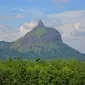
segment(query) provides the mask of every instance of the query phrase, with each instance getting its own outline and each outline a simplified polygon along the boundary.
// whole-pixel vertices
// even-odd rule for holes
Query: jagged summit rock
[[[39,20],[38,25],[37,23],[37,27],[44,27],[44,25],[42,21],[43,20]]]

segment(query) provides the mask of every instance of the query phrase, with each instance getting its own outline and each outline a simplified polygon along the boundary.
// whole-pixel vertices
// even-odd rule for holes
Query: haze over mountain
[[[25,58],[31,59],[35,59],[36,57],[40,57],[42,59],[46,59],[61,58],[75,58],[82,59],[84,58],[83,54],[82,54],[78,51],[74,49],[63,43],[61,34],[56,29],[52,27],[46,27],[40,19],[36,27],[34,27],[34,29],[24,35],[24,36],[13,42],[10,42],[12,43],[2,41],[0,44],[0,48],[1,52],[0,50],[1,53],[0,54],[1,58],[5,57],[5,58],[9,56],[15,57],[18,56],[23,56]]]

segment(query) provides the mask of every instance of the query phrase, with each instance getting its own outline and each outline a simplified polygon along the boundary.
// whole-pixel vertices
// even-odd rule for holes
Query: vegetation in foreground
[[[18,58],[15,60],[11,60],[13,59],[9,58],[6,60],[0,60],[0,85],[85,85],[85,62],[83,62],[76,60],[71,60],[73,59],[67,60],[57,60],[43,61],[38,58],[34,61],[28,60],[22,60]]]

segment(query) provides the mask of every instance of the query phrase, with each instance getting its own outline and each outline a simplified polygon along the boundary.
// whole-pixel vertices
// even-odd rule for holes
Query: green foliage
[[[6,60],[0,60],[0,85],[85,85],[85,62],[83,62],[76,60],[70,60],[72,59],[66,60],[55,60],[43,61],[39,59],[41,58],[37,58],[36,61],[26,60],[22,60],[18,58],[15,60],[11,59],[11,57],[10,57]]]
[[[36,32],[37,36],[39,37],[43,36],[46,32],[42,27],[42,29],[38,28],[37,27]]]
[[[40,62],[40,58],[38,58],[40,57],[36,58],[36,62]]]

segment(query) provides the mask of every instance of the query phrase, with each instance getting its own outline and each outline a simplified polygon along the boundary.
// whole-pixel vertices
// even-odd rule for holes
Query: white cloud
[[[37,23],[32,21],[28,22],[30,23],[26,22],[24,23],[23,26],[24,28],[29,30],[35,27]]]
[[[74,11],[69,11],[61,13],[52,14],[48,15],[48,19],[49,18],[53,20],[57,21],[57,18],[59,20],[64,24],[76,23],[77,22],[84,23],[85,21],[85,10],[76,10]]]
[[[85,37],[85,10],[77,10],[75,11],[71,11],[60,13],[52,14],[48,15],[47,19],[43,20],[48,24],[46,25],[54,27],[58,30],[59,30],[62,35],[63,39],[64,42],[73,47],[77,49],[82,52],[85,52],[85,39],[84,41]]]
[[[22,15],[18,14],[19,15],[7,16],[0,16],[0,21],[3,21],[16,19],[22,19],[26,18],[26,15]]]
[[[19,31],[20,36],[22,36],[26,34],[26,33],[30,31],[36,26],[36,22],[32,21],[28,22],[24,22],[24,24],[20,26],[19,30],[20,32]]]
[[[21,14],[15,16],[15,18],[19,19],[23,19],[27,17],[24,15],[19,15]]]
[[[21,24],[20,31],[21,32],[26,32],[31,30],[36,26],[36,22],[31,21],[28,23],[29,22],[25,22],[22,26]]]
[[[8,41],[12,41],[16,40],[19,36],[18,34],[18,30],[16,29],[11,29],[13,28],[8,25],[4,24],[0,24],[0,41],[4,41],[2,40]]]
[[[25,31],[25,33],[29,31],[25,28],[23,27],[25,26],[21,25],[20,30],[21,33],[24,33]]]
[[[31,30],[36,26],[36,22],[30,21],[31,22],[26,22],[18,28],[13,28],[6,24],[0,24],[0,41],[4,41],[2,40],[9,41],[13,41],[24,35]]]
[[[75,23],[74,26],[77,30],[78,29],[80,28],[80,23]]]
[[[12,9],[17,11],[21,13],[27,15],[25,16],[30,16],[32,20],[33,19],[37,19],[45,17],[45,15],[43,11],[41,10],[43,9],[34,9],[30,8],[26,9],[22,8],[12,8]]]

